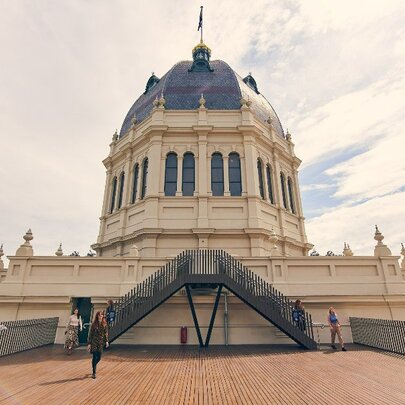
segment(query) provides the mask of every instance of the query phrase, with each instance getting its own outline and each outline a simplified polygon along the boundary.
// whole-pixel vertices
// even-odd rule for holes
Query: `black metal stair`
[[[145,280],[116,302],[116,318],[109,331],[109,338],[110,342],[116,339],[137,323],[183,287],[193,285],[217,285],[225,287],[249,306],[300,345],[308,349],[316,349],[316,343],[313,336],[311,316],[306,312],[304,322],[305,328],[299,327],[293,322],[292,315],[293,303],[256,274],[248,269],[223,250],[188,250],[179,255]]]

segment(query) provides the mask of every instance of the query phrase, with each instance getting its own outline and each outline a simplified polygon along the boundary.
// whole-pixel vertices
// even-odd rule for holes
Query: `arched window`
[[[262,163],[260,159],[257,159],[258,178],[259,182],[259,189],[261,198],[263,199],[265,198],[264,193],[263,173],[262,167]]]
[[[288,177],[288,182],[287,180],[288,185],[288,189],[290,204],[291,212],[295,214],[296,213],[295,208],[295,204],[293,190],[293,185],[292,181],[290,177]]]
[[[137,190],[139,171],[139,165],[140,164],[136,163],[133,170],[133,182],[132,189],[131,202],[132,204],[135,203],[137,195]]]
[[[241,177],[241,171],[240,158],[238,153],[230,153],[228,161],[229,184],[230,196],[241,196],[242,192]]]
[[[268,194],[269,200],[271,204],[274,204],[274,197],[273,186],[272,173],[272,169],[270,165],[268,164],[267,163],[266,170],[267,178]]]
[[[148,166],[148,158],[146,158],[143,163],[142,178],[142,184],[141,195],[141,199],[144,199],[145,195],[146,197],[147,185]]]
[[[110,214],[113,213],[115,207],[115,203],[117,187],[117,179],[116,175],[113,179],[112,184],[112,189],[110,207],[109,212]]]
[[[165,183],[164,188],[165,196],[175,196],[177,189],[177,154],[173,152],[167,154],[165,166]]]
[[[284,174],[281,171],[280,175],[281,187],[282,192],[283,204],[284,208],[286,209],[288,208],[287,201],[286,189],[285,178]]]
[[[213,153],[211,160],[211,187],[213,196],[224,196],[224,182],[223,163],[223,159],[221,153],[215,152],[217,153]]]
[[[182,192],[183,196],[193,196],[195,189],[195,162],[194,155],[188,152],[184,154],[183,160],[182,177]]]
[[[125,174],[123,171],[120,176],[119,190],[118,199],[118,209],[120,209],[122,205],[123,199],[124,186],[125,178]]]

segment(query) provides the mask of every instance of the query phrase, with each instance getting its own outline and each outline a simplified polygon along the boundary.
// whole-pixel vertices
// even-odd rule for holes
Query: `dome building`
[[[211,50],[202,42],[193,49],[193,60],[178,62],[160,79],[153,74],[147,82],[145,91],[135,102],[126,116],[119,134],[114,134],[109,156],[104,160],[107,174],[99,236],[93,247],[99,256],[127,256],[132,245],[136,245],[142,257],[166,256],[179,253],[183,250],[200,248],[225,249],[232,254],[247,256],[269,256],[272,248],[269,237],[273,230],[277,234],[279,253],[288,256],[306,256],[312,245],[307,242],[297,172],[301,161],[295,156],[290,134],[285,134],[279,118],[271,105],[261,93],[251,73],[242,79],[227,63],[220,60],[210,61]]]
[[[117,319],[110,327],[110,338],[118,343],[141,344],[204,344],[200,330],[207,331],[206,344],[243,344],[298,343],[307,348],[316,348],[313,328],[325,322],[327,308],[333,305],[338,311],[345,341],[352,341],[349,317],[376,317],[386,319],[405,319],[405,259],[400,263],[383,242],[384,237],[376,226],[374,238],[377,243],[372,256],[355,256],[349,245],[342,241],[343,251],[339,256],[307,256],[312,246],[307,240],[298,179],[299,158],[295,156],[291,135],[284,131],[278,116],[251,74],[243,78],[222,60],[210,60],[211,51],[202,41],[192,51],[193,60],[179,62],[160,78],[154,74],[148,79],[145,89],[129,110],[119,131],[113,135],[109,154],[103,162],[107,171],[98,239],[94,246],[97,256],[65,256],[61,244],[53,256],[35,256],[31,243],[34,237],[30,229],[5,270],[1,257],[5,254],[0,247],[0,321],[58,317],[56,343],[64,343],[65,327],[73,308],[78,308],[86,326],[97,310],[104,310],[108,299],[115,300]],[[292,301],[298,298],[304,300],[307,319],[298,326],[291,317]],[[328,342],[330,337],[327,328],[318,330],[320,342]],[[184,341],[184,326],[193,330]],[[78,337],[85,343],[88,329]]]

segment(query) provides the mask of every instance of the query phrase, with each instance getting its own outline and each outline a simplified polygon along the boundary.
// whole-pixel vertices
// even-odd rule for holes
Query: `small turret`
[[[214,69],[210,66],[210,62],[211,51],[209,47],[205,45],[201,39],[201,42],[193,48],[192,53],[193,59],[193,63],[189,71],[214,72],[213,71]]]
[[[31,240],[33,240],[33,234],[30,228],[22,238],[26,241],[17,249],[16,254],[16,256],[33,256],[33,249],[30,243]]]
[[[2,259],[2,256],[4,256],[3,245],[4,244],[1,244],[0,249],[0,271],[4,270],[4,263]]]
[[[405,248],[403,243],[401,243],[401,248],[402,246],[401,253],[401,254],[403,257],[401,264],[401,268],[404,272],[405,270]]]
[[[384,244],[382,242],[384,238],[383,234],[379,230],[377,225],[375,225],[375,234],[374,238],[377,242],[377,244],[375,247],[374,252],[374,256],[378,257],[385,256],[391,256],[392,254],[389,248]]]
[[[62,256],[63,256],[62,244],[61,242],[56,252],[55,251],[55,255],[59,257]]]
[[[344,256],[353,256],[353,252],[350,247],[350,245],[345,242],[344,243],[344,247],[343,252],[342,252]]]

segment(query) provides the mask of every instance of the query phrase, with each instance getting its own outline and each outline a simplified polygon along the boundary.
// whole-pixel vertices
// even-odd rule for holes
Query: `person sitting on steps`
[[[295,325],[302,330],[306,330],[305,319],[305,312],[304,307],[301,300],[297,299],[294,304],[294,306],[292,312],[292,318],[294,322]]]
[[[106,302],[108,302],[108,306],[106,310],[106,321],[107,321],[109,326],[110,326],[114,323],[116,315],[116,311],[115,309],[113,300],[110,299]]]

